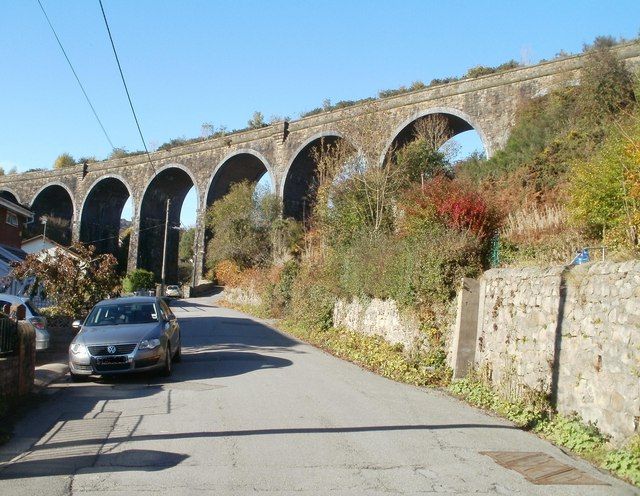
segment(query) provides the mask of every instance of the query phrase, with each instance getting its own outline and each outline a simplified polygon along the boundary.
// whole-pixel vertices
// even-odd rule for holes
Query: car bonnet
[[[147,337],[156,337],[160,332],[161,324],[157,322],[152,323],[108,325],[102,326],[84,326],[81,333],[78,337],[81,337],[85,345],[124,344],[136,343]],[[157,331],[155,336],[153,330]]]

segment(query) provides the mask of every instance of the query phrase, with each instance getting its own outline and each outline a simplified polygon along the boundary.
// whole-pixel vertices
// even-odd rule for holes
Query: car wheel
[[[70,373],[70,377],[72,382],[76,383],[85,382],[87,381],[89,376],[76,374]]]
[[[164,367],[162,370],[162,375],[166,377],[170,376],[172,371],[172,356],[170,344],[167,344],[167,349],[165,355],[165,362]]]
[[[177,349],[174,355],[173,360],[175,362],[181,362],[182,359],[181,354],[181,341],[179,337],[178,342],[178,344]]]

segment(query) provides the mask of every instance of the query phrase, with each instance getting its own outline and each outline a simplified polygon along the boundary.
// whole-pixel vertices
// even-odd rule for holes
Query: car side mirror
[[[79,320],[74,320],[72,324],[72,328],[77,331],[79,331],[80,330],[82,326],[82,322]]]

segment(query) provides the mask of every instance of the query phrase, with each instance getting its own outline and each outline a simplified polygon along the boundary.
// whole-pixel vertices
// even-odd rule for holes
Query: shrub
[[[570,449],[578,453],[591,453],[602,448],[606,441],[606,439],[598,430],[595,426],[584,424],[578,416],[566,417],[557,414],[552,421],[542,426],[540,432],[554,442]]]
[[[219,284],[224,286],[237,287],[242,280],[242,275],[240,267],[232,260],[221,260],[216,264],[214,269],[215,277]]]
[[[393,345],[378,336],[369,336],[343,329],[330,328],[323,330],[301,327],[291,323],[285,328],[291,333],[342,358],[358,364],[383,376],[393,380],[419,386],[439,386],[447,384],[452,373],[447,367],[437,368],[429,365],[422,355],[408,357],[403,354],[401,346]]]
[[[632,118],[611,129],[604,145],[600,151],[589,160],[577,161],[573,163],[570,188],[571,197],[570,206],[574,219],[586,226],[593,236],[602,237],[603,231],[620,230],[626,233],[626,240],[622,239],[622,243],[632,247],[637,247],[640,228],[640,162],[640,111],[636,110]]]
[[[404,146],[397,154],[396,158],[398,167],[404,170],[409,182],[419,183],[424,178],[430,178],[440,174],[448,173],[451,169],[444,153],[434,148],[423,138],[419,138]]]
[[[273,195],[255,191],[255,185],[245,181],[232,186],[228,194],[213,204],[207,211],[207,227],[213,233],[207,247],[207,268],[212,269],[220,260],[231,260],[242,269],[286,259],[297,250],[302,233],[300,224],[290,219],[282,219],[280,201]]]
[[[122,282],[123,291],[126,293],[132,293],[139,290],[144,290],[153,288],[155,284],[155,276],[153,272],[143,269],[135,269],[124,278]]]
[[[333,324],[333,308],[336,300],[335,291],[335,283],[331,276],[331,268],[311,262],[301,264],[298,274],[291,287],[291,298],[287,316],[287,321],[297,326],[309,329],[325,330],[330,328]]]
[[[402,204],[408,218],[412,222],[427,220],[434,216],[446,226],[459,231],[469,231],[482,240],[493,233],[497,227],[499,219],[497,213],[489,204],[474,186],[459,180],[452,180],[444,176],[440,175],[425,183],[424,188],[416,188],[408,192]]]
[[[278,278],[277,283],[271,286],[271,291],[270,306],[271,312],[274,317],[281,317],[290,304],[292,297],[292,292],[294,283],[300,269],[298,262],[295,260],[289,260],[283,266]]]
[[[68,249],[73,255],[56,249],[54,253],[38,254],[31,254],[19,265],[13,268],[12,277],[19,280],[35,279],[34,285],[42,285],[47,295],[53,298],[56,304],[61,308],[65,315],[80,317],[84,315],[100,300],[118,293],[120,289],[120,282],[116,272],[117,260],[110,254],[96,255],[93,245],[85,246],[77,242]]]
[[[210,268],[215,267],[218,262],[224,260],[231,260],[241,268],[249,267],[257,263],[263,254],[268,251],[267,242],[264,231],[257,226],[257,206],[254,196],[254,188],[249,182],[242,182],[232,186],[230,192],[221,199],[215,202],[207,211],[207,227],[212,231],[213,235],[207,246],[207,264]]]
[[[602,120],[615,115],[621,110],[630,106],[635,100],[632,76],[626,67],[624,62],[619,60],[606,43],[596,43],[592,48],[588,50],[584,65],[581,72],[581,90],[583,97],[580,101],[582,113],[591,123],[598,125]]]

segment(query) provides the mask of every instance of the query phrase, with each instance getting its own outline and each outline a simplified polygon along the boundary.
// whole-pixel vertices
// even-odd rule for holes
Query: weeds
[[[383,376],[396,381],[419,386],[443,386],[449,383],[451,372],[447,366],[432,366],[428,357],[422,354],[415,354],[410,357],[403,354],[402,345],[393,345],[378,336],[369,336],[344,329],[331,328],[324,330],[313,330],[288,322],[284,322],[284,329],[291,334],[331,353],[338,357],[355,363]]]
[[[453,382],[449,387],[449,391],[471,404],[484,409],[491,410],[507,418],[522,428],[533,431],[554,443],[581,455],[598,465],[631,482],[640,487],[640,436],[636,435],[623,449],[614,449],[609,445],[608,440],[593,424],[586,424],[577,415],[567,416],[558,414],[553,410],[544,393],[526,387],[520,398],[509,400],[504,398],[480,372],[472,371],[467,378]]]

